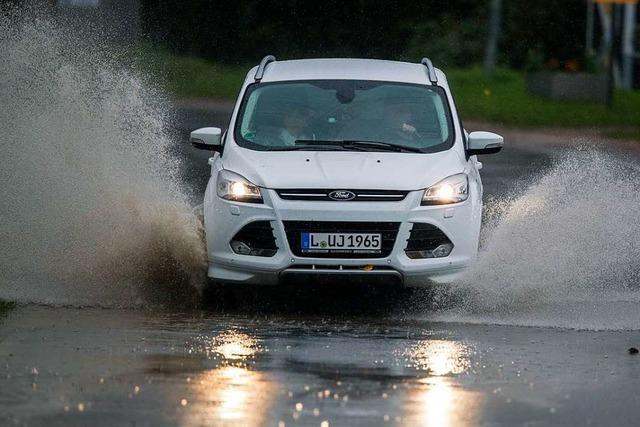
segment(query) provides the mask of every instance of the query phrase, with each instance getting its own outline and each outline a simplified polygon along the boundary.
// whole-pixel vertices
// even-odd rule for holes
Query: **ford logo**
[[[344,190],[337,190],[329,193],[328,196],[330,199],[338,201],[346,201],[353,200],[356,196],[356,194],[350,191]]]

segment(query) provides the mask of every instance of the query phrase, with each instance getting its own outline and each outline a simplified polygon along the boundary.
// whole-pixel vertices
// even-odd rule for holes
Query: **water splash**
[[[171,118],[169,104],[160,92],[149,87],[114,59],[118,54],[117,48],[99,44],[48,19],[19,17],[7,11],[0,13],[0,124],[0,201],[0,299],[58,304],[129,305],[153,299],[163,302],[174,296],[191,298],[203,281],[206,258],[199,222],[191,210],[179,183],[181,165],[173,151],[176,141],[167,129]]]
[[[638,217],[640,174],[635,160],[627,159],[583,146],[558,158],[549,171],[527,188],[522,195],[497,202],[491,208],[498,219],[491,221],[478,262],[462,280],[439,297],[455,307],[434,314],[434,318],[445,320],[596,329],[640,329],[640,221]]]

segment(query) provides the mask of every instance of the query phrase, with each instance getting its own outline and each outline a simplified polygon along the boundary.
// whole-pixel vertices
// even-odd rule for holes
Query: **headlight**
[[[240,175],[227,170],[221,170],[218,175],[217,180],[217,193],[219,197],[228,200],[253,203],[261,203],[263,202],[259,186],[253,184]]]
[[[469,187],[468,182],[468,177],[465,173],[453,175],[442,180],[436,184],[426,189],[422,199],[421,205],[438,205],[458,203],[464,201],[468,198]]]

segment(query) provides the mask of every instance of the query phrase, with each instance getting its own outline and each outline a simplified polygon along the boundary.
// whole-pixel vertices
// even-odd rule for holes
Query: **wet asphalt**
[[[640,331],[598,331],[435,322],[426,319],[430,304],[428,292],[408,292],[362,286],[343,289],[339,285],[319,288],[291,287],[261,292],[249,291],[216,300],[212,297],[202,309],[182,311],[177,309],[107,309],[24,305],[0,314],[0,425],[66,426],[159,425],[194,426],[279,426],[283,425],[344,426],[426,425],[431,426],[499,425],[638,425],[640,421],[640,356],[628,355],[627,348],[640,345]],[[486,197],[501,197],[520,188],[549,165],[549,154],[556,150],[531,144],[508,145],[500,154],[482,159]],[[225,125],[228,113],[183,108],[178,111],[177,131],[183,142],[177,149],[185,159],[185,178],[191,185],[195,202],[208,180],[207,154],[191,149],[185,142],[186,130],[207,125]]]

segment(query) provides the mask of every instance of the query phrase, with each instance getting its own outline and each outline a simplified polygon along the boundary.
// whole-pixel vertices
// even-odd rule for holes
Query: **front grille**
[[[414,223],[407,242],[405,252],[409,258],[425,258],[424,254],[432,251],[442,245],[451,244],[451,242],[447,236],[437,227],[431,224],[425,223]]]
[[[343,201],[360,202],[389,202],[400,201],[404,199],[409,191],[381,190],[344,190],[352,193],[356,196],[349,200]],[[321,201],[342,201],[333,199],[328,195],[336,189],[280,189],[276,191],[280,198],[286,200]]]
[[[284,221],[285,232],[292,252],[297,256],[303,257],[324,258],[380,258],[387,257],[391,252],[396,239],[400,223],[398,222],[341,222],[319,221]],[[301,250],[301,232],[336,233],[380,233],[382,239],[380,253],[306,253]]]
[[[234,252],[245,255],[261,256],[268,257],[274,256],[278,249],[276,245],[273,229],[269,221],[257,221],[245,225],[232,239],[230,243]],[[250,248],[249,253],[238,252],[234,245],[238,245],[238,241]]]

